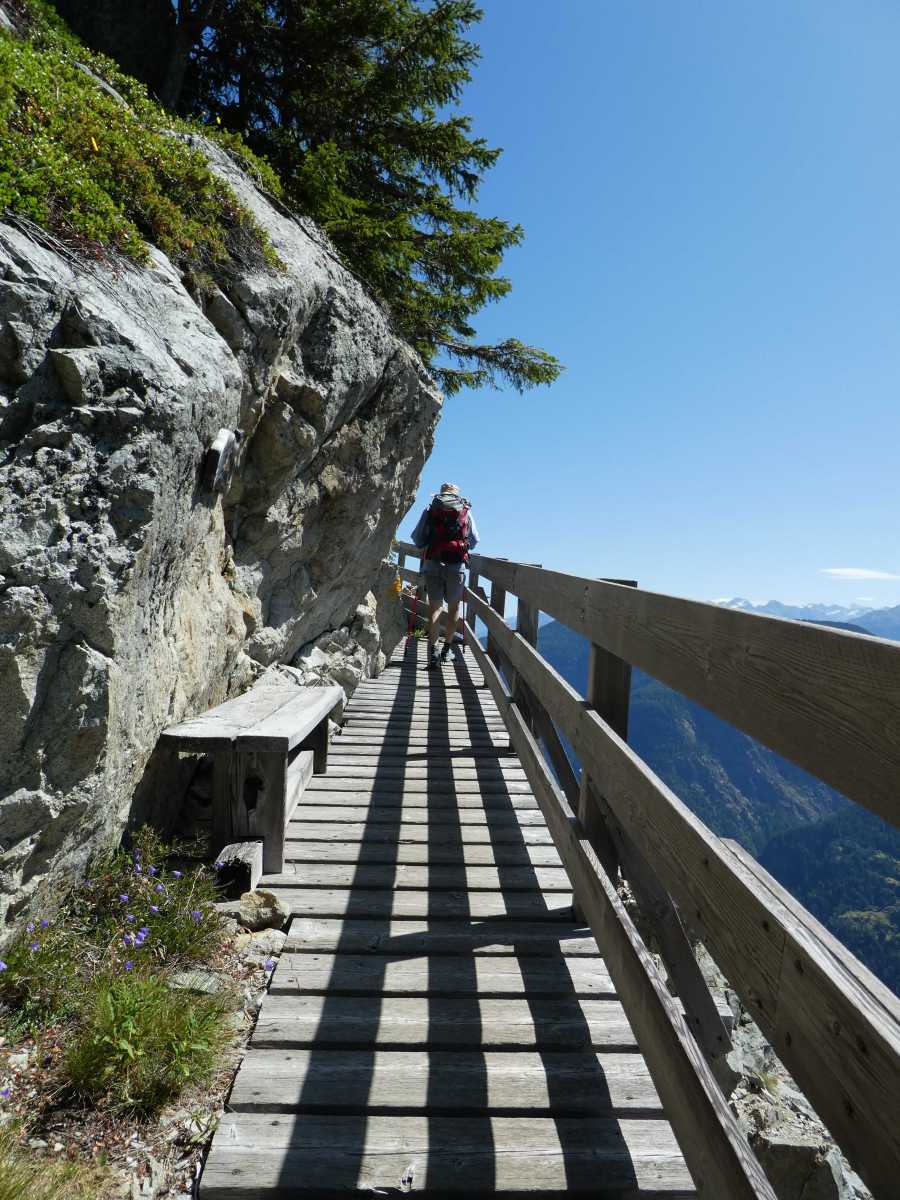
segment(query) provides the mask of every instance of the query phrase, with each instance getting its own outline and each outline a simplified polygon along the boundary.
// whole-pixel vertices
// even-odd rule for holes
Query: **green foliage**
[[[166,71],[155,60],[139,64],[134,56],[130,9],[116,22],[95,20],[92,0],[59,0],[76,27],[143,72],[176,111],[241,134],[250,146],[274,165],[288,202],[323,226],[351,266],[391,308],[399,332],[417,348],[447,392],[506,382],[519,389],[552,382],[562,369],[554,356],[512,337],[492,346],[476,343],[473,315],[509,292],[510,281],[499,274],[504,252],[522,240],[522,228],[499,218],[481,216],[474,207],[479,185],[501,152],[473,133],[471,119],[456,111],[480,51],[467,32],[482,16],[474,0],[261,0],[179,0],[176,13],[164,5],[160,23],[144,11],[149,33],[170,45]]]
[[[178,1094],[187,1081],[209,1074],[229,1039],[228,1003],[219,997],[196,996],[186,991],[169,988],[162,978],[134,973],[94,980],[78,1027],[66,1058],[66,1071],[76,1091],[92,1099],[102,1099],[116,1107],[142,1114],[153,1112]]]
[[[32,24],[28,41],[0,34],[0,126],[5,130],[0,146],[0,209],[28,218],[65,239],[100,251],[110,248],[138,262],[147,261],[145,238],[158,246],[181,266],[209,269],[246,256],[274,262],[274,254],[258,226],[225,183],[212,174],[203,155],[173,133],[173,118],[148,98],[143,86],[121,73],[110,60],[83,47],[39,0],[29,0]],[[272,171],[255,161],[254,170],[272,185]],[[103,89],[100,80],[119,92],[125,104]],[[249,149],[240,147],[241,160],[248,161]]]
[[[210,958],[221,946],[225,937],[221,918],[212,905],[217,896],[215,879],[204,869],[184,873],[164,867],[172,849],[147,828],[138,832],[130,852],[119,850],[96,862],[84,883],[65,899],[57,912],[28,923],[4,954],[5,969],[0,970],[0,998],[11,1011],[9,1023],[37,1034],[45,1024],[73,1019],[83,1008],[96,979],[135,970],[139,973],[171,971],[183,962]]]
[[[18,1128],[14,1123],[0,1124],[0,1200],[96,1200],[108,1178],[108,1172],[102,1168],[43,1158],[37,1159],[19,1146]]]

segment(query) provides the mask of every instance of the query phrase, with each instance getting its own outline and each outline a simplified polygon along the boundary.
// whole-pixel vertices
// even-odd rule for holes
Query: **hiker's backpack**
[[[443,501],[439,496],[435,496],[429,509],[428,534],[426,558],[448,564],[460,564],[466,562],[468,558],[469,515],[470,507],[467,501],[461,498],[448,502]]]

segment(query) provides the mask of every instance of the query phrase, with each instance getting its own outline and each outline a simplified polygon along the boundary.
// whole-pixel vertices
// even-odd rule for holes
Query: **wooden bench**
[[[259,686],[200,715],[165,729],[160,743],[175,751],[213,754],[213,845],[217,850],[233,841],[263,840],[263,872],[276,873],[283,871],[285,826],[311,775],[326,772],[329,734],[329,714],[345,699],[340,686],[304,687],[281,683]]]

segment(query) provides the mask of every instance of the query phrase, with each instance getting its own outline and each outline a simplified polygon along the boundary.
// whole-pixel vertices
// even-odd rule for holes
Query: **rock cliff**
[[[221,149],[198,143],[267,233],[284,269],[246,264],[191,295],[165,255],[153,250],[150,269],[82,260],[34,229],[0,223],[0,935],[36,896],[121,832],[141,792],[145,811],[161,803],[149,764],[161,728],[235,694],[273,664],[293,664],[310,677],[337,678],[347,688],[380,666],[379,608],[396,618],[381,565],[399,520],[411,503],[439,413],[440,399],[416,355],[392,333],[387,317],[337,259],[321,233],[263,195]],[[207,448],[221,427],[242,431],[236,472],[224,496],[205,489],[202,469]]]

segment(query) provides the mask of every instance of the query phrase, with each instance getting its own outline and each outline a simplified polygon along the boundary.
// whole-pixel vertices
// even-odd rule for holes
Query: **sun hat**
[[[459,487],[453,483],[446,482],[441,484],[440,489],[440,493],[450,493],[458,496],[460,493]]]

